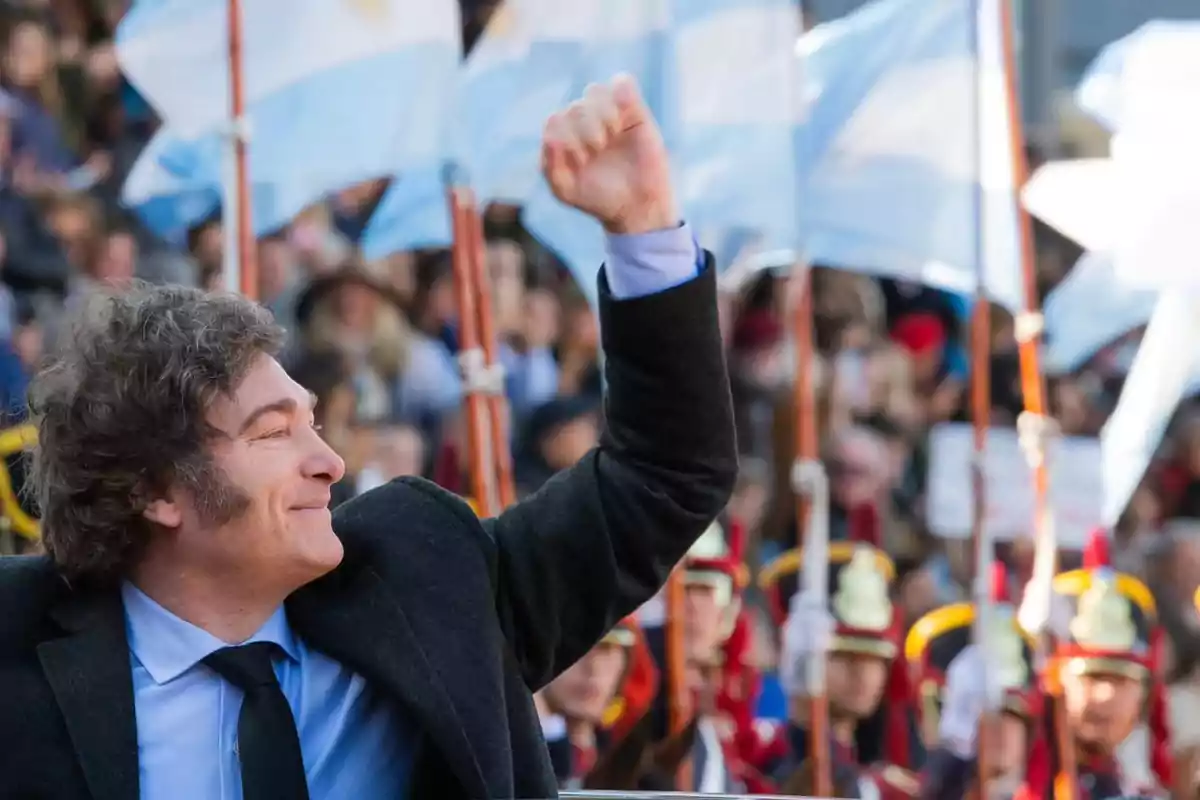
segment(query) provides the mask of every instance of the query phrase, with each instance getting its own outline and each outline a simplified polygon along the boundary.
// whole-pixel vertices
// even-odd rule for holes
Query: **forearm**
[[[699,276],[662,292],[617,301],[601,277],[601,319],[608,389],[606,427],[600,446],[574,466],[550,480],[540,491],[490,524],[500,550],[501,619],[532,687],[540,686],[584,654],[607,630],[659,590],[672,568],[726,504],[736,477],[737,457],[729,386],[717,320],[715,268],[709,259]]]

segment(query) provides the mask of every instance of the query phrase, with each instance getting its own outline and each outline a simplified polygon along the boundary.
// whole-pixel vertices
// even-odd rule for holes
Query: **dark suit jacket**
[[[654,594],[675,564],[726,503],[736,476],[736,455],[729,387],[717,323],[714,270],[711,261],[699,279],[650,297],[615,302],[601,280],[601,316],[609,385],[606,431],[599,448],[497,519],[480,522],[460,499],[421,479],[400,479],[337,508],[332,524],[345,545],[345,560],[337,570],[298,591],[286,602],[290,624],[305,641],[363,675],[416,721],[424,737],[414,770],[412,799],[555,797],[555,781],[530,695],[578,659],[616,622]],[[138,800],[137,741],[129,654],[119,593],[69,588],[44,557],[0,559],[0,798],[56,800]]]

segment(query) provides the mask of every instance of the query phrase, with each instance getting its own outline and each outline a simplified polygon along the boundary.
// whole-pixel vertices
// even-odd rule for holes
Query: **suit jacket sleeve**
[[[603,270],[600,276],[600,315],[608,392],[605,405],[606,425],[599,445],[576,465],[552,478],[538,491],[484,525],[495,547],[494,590],[501,626],[530,688],[538,689],[579,659],[604,633],[660,589],[674,565],[725,506],[736,478],[737,454],[729,383],[718,324],[715,265],[707,253],[705,268],[697,278],[661,293],[618,301],[611,296]]]

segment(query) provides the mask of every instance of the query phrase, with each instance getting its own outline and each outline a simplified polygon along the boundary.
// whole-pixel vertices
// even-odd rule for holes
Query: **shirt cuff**
[[[653,294],[676,287],[698,276],[703,267],[703,254],[690,227],[685,222],[674,228],[631,235],[610,234],[606,238],[606,274],[611,294],[618,299],[629,299]]]
[[[550,715],[541,719],[541,723],[543,736],[546,741],[556,741],[565,738],[567,734],[567,728],[565,718],[559,715]]]

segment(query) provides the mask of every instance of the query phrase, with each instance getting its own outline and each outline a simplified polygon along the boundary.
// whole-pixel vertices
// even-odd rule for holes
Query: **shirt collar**
[[[127,582],[121,587],[125,611],[128,641],[131,652],[158,685],[165,684],[185,673],[210,654],[229,645],[206,631],[178,617],[160,605],[132,584]],[[291,659],[298,660],[298,650],[296,641],[287,622],[282,605],[246,643],[264,641],[278,644]]]

